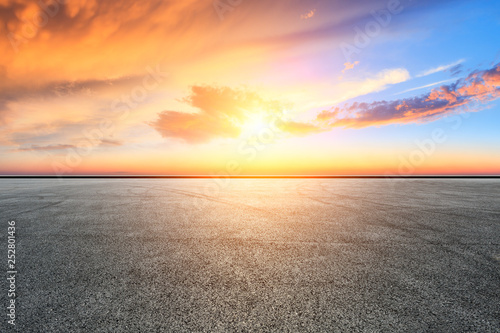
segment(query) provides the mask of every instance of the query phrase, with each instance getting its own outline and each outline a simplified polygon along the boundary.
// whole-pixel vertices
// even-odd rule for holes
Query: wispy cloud
[[[457,61],[450,64],[440,66],[426,70],[418,74],[417,77],[422,77],[430,75],[435,73],[444,71],[452,68],[466,61],[464,60],[466,59],[461,59]]]
[[[32,145],[28,147],[21,147],[15,150],[20,152],[27,151],[45,151],[62,150],[67,149],[74,148],[77,146],[65,144],[57,144],[53,145],[45,145],[47,146]]]
[[[107,139],[102,139],[99,145],[102,146],[119,146],[123,145],[123,142],[119,140]]]
[[[463,65],[462,64],[458,64],[458,65],[452,67],[446,70],[453,76],[456,76],[462,73],[463,69]]]
[[[391,69],[386,69],[379,72],[374,75],[369,76],[361,80],[355,80],[343,82],[335,87],[337,93],[342,96],[342,100],[346,100],[371,93],[378,92],[386,89],[389,85],[404,82],[410,79],[411,77],[408,71],[404,68],[395,68]]]
[[[447,79],[449,80],[444,80],[421,86],[405,90],[401,92],[395,94],[393,95],[398,95],[409,92],[422,89],[431,87],[448,82],[454,81],[457,79]]]

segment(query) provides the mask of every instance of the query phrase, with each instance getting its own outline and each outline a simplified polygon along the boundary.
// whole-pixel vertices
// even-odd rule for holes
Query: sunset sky
[[[500,174],[500,1],[334,0],[273,0],[181,0],[106,1],[86,0],[0,0],[0,174],[89,174],[236,175],[255,174],[278,175],[337,175]]]

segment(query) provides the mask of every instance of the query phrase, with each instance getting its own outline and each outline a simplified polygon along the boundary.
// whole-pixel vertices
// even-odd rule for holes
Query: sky
[[[182,0],[105,1],[87,0],[0,0],[0,174],[12,175],[326,175],[500,175],[500,1],[336,0]]]

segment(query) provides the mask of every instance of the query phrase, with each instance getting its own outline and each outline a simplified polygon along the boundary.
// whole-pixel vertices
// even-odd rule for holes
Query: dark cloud
[[[462,64],[458,64],[458,65],[452,67],[447,70],[446,71],[450,73],[452,76],[456,76],[462,73],[463,71],[463,66]]]

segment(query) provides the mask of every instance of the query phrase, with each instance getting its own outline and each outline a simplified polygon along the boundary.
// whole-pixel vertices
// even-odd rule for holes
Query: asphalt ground
[[[500,332],[500,180],[454,179],[230,179],[218,184],[213,179],[1,179],[0,184],[0,251],[6,275],[8,221],[15,220],[16,268],[16,327],[7,323],[8,281],[4,280],[0,294],[4,314],[0,332],[359,332]]]

